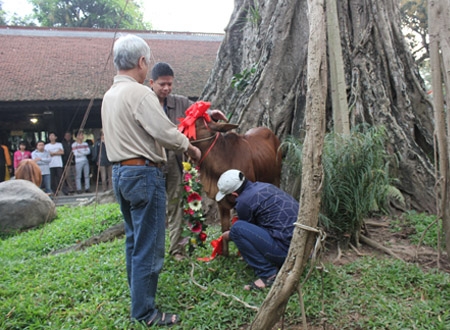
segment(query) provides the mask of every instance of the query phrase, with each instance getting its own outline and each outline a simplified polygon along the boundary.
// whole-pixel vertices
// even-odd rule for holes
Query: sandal
[[[158,311],[157,311],[156,315],[149,321],[146,323],[147,327],[151,327],[156,325],[159,326],[166,326],[170,327],[180,322],[180,317],[176,314],[166,313],[162,313]]]
[[[259,279],[263,282],[264,286],[258,286],[256,283],[257,280],[249,283],[248,285],[244,286],[244,290],[249,290],[247,291],[256,290],[262,290],[266,288],[268,288],[272,286],[275,280],[276,276],[276,274],[266,278],[261,278]]]

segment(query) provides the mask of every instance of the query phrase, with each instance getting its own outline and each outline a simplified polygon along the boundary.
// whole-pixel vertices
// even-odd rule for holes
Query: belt
[[[148,166],[157,167],[159,168],[163,165],[160,163],[156,163],[152,161],[142,157],[138,157],[140,158],[133,158],[125,160],[119,162],[117,163],[123,166]]]

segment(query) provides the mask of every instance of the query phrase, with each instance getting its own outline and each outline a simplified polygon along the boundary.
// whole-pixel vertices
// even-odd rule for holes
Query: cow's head
[[[238,125],[224,122],[221,122],[207,121],[203,118],[198,118],[195,123],[196,128],[196,139],[200,139],[213,135],[217,132],[223,132],[221,133],[227,132],[238,127]]]
[[[222,122],[217,122],[211,121],[208,123],[208,127],[213,131],[218,132],[227,132],[233,129],[235,129],[240,126],[239,125]]]

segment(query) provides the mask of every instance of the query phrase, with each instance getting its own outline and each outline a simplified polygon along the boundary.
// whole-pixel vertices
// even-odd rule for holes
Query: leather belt
[[[125,166],[148,166],[157,167],[159,168],[163,165],[160,163],[156,163],[152,161],[142,157],[138,157],[140,158],[133,158],[125,160],[118,162],[120,165]]]

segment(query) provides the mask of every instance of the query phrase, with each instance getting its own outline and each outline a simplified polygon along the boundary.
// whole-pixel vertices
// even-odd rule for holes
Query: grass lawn
[[[141,325],[131,323],[129,317],[130,300],[126,279],[123,238],[97,245],[86,250],[54,255],[49,255],[52,251],[73,245],[101,232],[107,228],[122,221],[118,205],[112,204],[74,208],[58,207],[58,219],[43,227],[0,239],[0,260],[2,268],[0,275],[0,329],[144,329]],[[439,271],[422,271],[419,267],[388,258],[365,257],[345,266],[325,265],[326,273],[314,272],[303,288],[306,312],[309,325],[330,329],[450,329],[450,274]],[[197,257],[209,256],[213,248],[197,249],[191,258],[179,263],[167,257],[160,278],[156,305],[164,311],[180,313],[183,324],[171,329],[245,329],[255,315],[255,311],[236,300],[233,296],[252,306],[258,307],[264,299],[266,291],[246,292],[241,288],[254,278],[253,273],[237,255],[235,247],[231,243],[230,248],[232,256],[228,258],[220,257],[209,263],[197,261]],[[289,302],[284,321],[285,329],[298,329],[302,321],[298,297],[294,294]],[[209,239],[218,238],[219,226],[208,226]],[[205,288],[200,288],[194,280]]]

